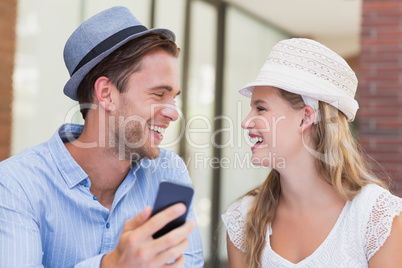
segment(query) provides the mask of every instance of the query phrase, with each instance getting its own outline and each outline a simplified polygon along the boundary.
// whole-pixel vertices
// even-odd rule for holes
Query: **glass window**
[[[80,21],[80,1],[76,0],[67,1],[57,0],[52,1],[40,0],[19,0],[18,5],[17,30],[17,42],[14,75],[13,125],[12,138],[12,155],[25,148],[33,146],[48,139],[64,121],[67,111],[74,105],[73,101],[66,97],[63,93],[64,84],[69,78],[68,72],[64,65],[63,52],[65,42]]]
[[[108,8],[115,6],[124,6],[130,9],[137,19],[144,25],[149,28],[150,18],[150,8],[151,0],[121,0],[117,1],[103,0],[81,0],[83,4],[82,5],[84,9],[80,11],[85,15],[84,20],[99,12]]]
[[[83,123],[77,103],[65,96],[62,89],[69,78],[68,72],[64,64],[63,51],[65,43],[70,35],[82,21],[102,10],[114,6],[109,0],[71,0],[67,1],[61,0],[19,0],[18,5],[17,30],[17,42],[14,75],[13,123],[12,136],[12,154],[16,154],[25,148],[33,146],[49,139],[60,125],[66,122],[74,122]],[[145,26],[149,25],[149,12],[150,0],[122,0],[118,3],[128,7]]]
[[[267,176],[269,170],[266,168],[254,166],[250,163],[251,151],[251,144],[248,137],[248,132],[241,129],[241,123],[250,110],[250,99],[239,94],[238,90],[256,78],[258,72],[262,66],[270,51],[274,44],[283,39],[288,38],[288,36],[249,16],[234,7],[227,8],[227,19],[225,56],[224,93],[223,104],[224,108],[223,131],[224,136],[223,140],[226,145],[222,150],[223,161],[221,167],[221,191],[220,195],[222,212],[226,209],[228,205],[245,193],[263,182]],[[222,258],[226,259],[226,231],[223,227],[220,233],[222,234],[220,251]]]
[[[191,17],[190,42],[190,69],[189,80],[187,85],[188,95],[188,108],[186,122],[186,132],[185,136],[187,144],[186,160],[188,164],[189,171],[192,178],[195,190],[194,207],[198,222],[204,247],[204,256],[207,260],[210,255],[210,236],[211,228],[210,224],[211,202],[211,186],[212,168],[214,164],[213,151],[211,140],[213,128],[215,82],[215,64],[216,30],[217,14],[216,10],[213,6],[201,1],[196,1],[192,2]]]
[[[185,0],[168,0],[170,1],[160,0],[156,2],[154,27],[159,28],[166,28],[171,30],[175,33],[176,39],[176,43],[181,50],[183,50],[184,31],[185,9]],[[181,94],[176,99],[176,104],[179,110],[180,119],[175,122],[170,123],[170,125],[164,136],[164,137],[160,147],[175,151],[177,154],[179,151],[180,139],[184,138],[185,122],[183,119]],[[183,52],[179,57],[180,67],[182,68]],[[184,88],[181,84],[181,90]]]

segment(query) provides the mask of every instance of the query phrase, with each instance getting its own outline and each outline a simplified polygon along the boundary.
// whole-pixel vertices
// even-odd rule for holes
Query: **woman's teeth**
[[[152,125],[148,127],[152,130],[152,131],[157,132],[161,134],[164,134],[165,132],[165,128],[160,127]]]
[[[263,140],[263,138],[261,137],[250,137],[250,139],[251,143],[255,144],[259,142],[262,142]]]

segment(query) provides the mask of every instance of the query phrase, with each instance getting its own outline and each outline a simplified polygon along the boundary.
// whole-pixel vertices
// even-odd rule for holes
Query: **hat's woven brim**
[[[255,81],[248,84],[238,92],[247,97],[252,97],[252,92],[254,87],[263,86],[272,86],[286,91],[305,96],[327,103],[335,107],[345,114],[348,120],[349,121],[353,121],[356,113],[359,107],[357,101],[341,92],[339,88],[330,82],[323,79],[317,79],[315,74],[295,69],[291,69],[285,66],[282,66],[265,64]],[[309,81],[315,81],[313,83]],[[319,83],[316,81],[322,81]]]
[[[109,55],[114,51],[129,41],[142,36],[146,34],[153,33],[163,35],[170,39],[170,40],[175,41],[175,36],[173,32],[167,29],[156,28],[150,29],[130,36],[114,45],[114,46],[103,52],[83,66],[76,72],[73,74],[67,82],[64,88],[64,94],[74,100],[78,100],[77,89],[79,85],[87,74],[92,69],[105,58]]]

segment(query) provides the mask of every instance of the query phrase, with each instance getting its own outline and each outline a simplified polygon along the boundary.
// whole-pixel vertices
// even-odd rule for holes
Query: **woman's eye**
[[[267,110],[263,107],[256,107],[257,111],[260,111],[258,112],[262,111],[266,111]]]

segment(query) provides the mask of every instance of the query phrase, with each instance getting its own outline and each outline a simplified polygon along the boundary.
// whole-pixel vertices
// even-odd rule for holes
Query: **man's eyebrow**
[[[174,89],[170,86],[162,85],[161,86],[157,86],[150,89],[153,90],[165,90],[169,92],[172,92],[173,90]],[[180,91],[175,95],[177,96],[181,94],[181,91]]]

